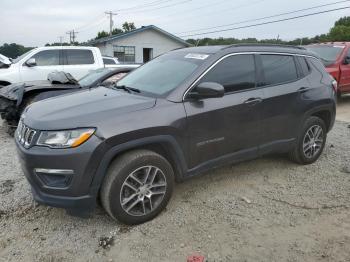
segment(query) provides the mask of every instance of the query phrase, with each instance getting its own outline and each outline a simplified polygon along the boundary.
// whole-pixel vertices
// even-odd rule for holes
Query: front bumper
[[[77,213],[83,213],[94,209],[96,201],[96,190],[91,187],[94,176],[100,161],[99,156],[101,155],[101,146],[103,149],[103,142],[94,135],[89,140],[77,148],[63,149],[53,149],[46,147],[34,146],[28,149],[24,148],[15,138],[17,151],[23,172],[31,186],[34,199],[38,202],[44,204],[51,206],[64,208]],[[44,169],[55,170],[73,170],[72,174],[68,174],[66,179],[61,180],[63,176],[58,177],[57,174],[48,174],[36,172],[37,169],[46,170]]]

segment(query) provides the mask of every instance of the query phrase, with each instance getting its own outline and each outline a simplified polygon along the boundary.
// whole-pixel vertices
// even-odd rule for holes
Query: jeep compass
[[[157,216],[166,206],[171,196],[175,183],[222,165],[255,158],[272,153],[287,153],[292,160],[300,164],[311,164],[319,158],[324,148],[327,135],[334,123],[336,109],[336,83],[325,70],[324,66],[316,56],[303,48],[265,45],[233,45],[223,46],[197,47],[175,50],[159,57],[140,67],[111,87],[100,87],[33,103],[23,113],[15,135],[17,150],[25,176],[31,185],[35,200],[48,205],[65,208],[71,214],[78,215],[93,211],[98,198],[111,217],[127,224],[143,223]]]

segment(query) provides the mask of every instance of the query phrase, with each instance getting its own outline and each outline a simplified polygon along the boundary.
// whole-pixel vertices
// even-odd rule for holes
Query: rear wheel
[[[294,148],[290,153],[290,158],[294,161],[300,164],[310,164],[316,161],[320,156],[323,151],[325,145],[327,134],[327,130],[324,121],[318,117],[312,116],[307,119],[304,123],[303,127],[297,140],[297,142]]]
[[[160,155],[154,152],[146,150],[135,150],[127,153],[118,158],[111,164],[106,177],[102,185],[101,192],[101,201],[103,206],[112,218],[116,219],[125,224],[140,224],[152,219],[160,213],[166,206],[172,194],[174,183],[174,173],[172,168],[168,161]]]

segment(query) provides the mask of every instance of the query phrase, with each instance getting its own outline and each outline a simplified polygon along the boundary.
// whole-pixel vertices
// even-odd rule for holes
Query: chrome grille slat
[[[21,144],[26,148],[29,148],[31,145],[33,141],[33,139],[36,133],[36,131],[30,128],[23,123],[23,120],[20,120],[20,121],[17,128],[16,135],[19,142]]]

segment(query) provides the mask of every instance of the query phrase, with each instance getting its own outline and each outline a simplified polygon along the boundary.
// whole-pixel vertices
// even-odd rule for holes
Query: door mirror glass
[[[225,92],[224,87],[220,84],[213,82],[203,82],[198,85],[190,92],[188,97],[196,99],[209,98],[216,98],[223,97]]]
[[[36,63],[36,59],[35,58],[31,58],[27,60],[25,64],[29,67],[33,67],[37,65]]]
[[[347,56],[344,60],[344,64],[346,65],[350,64],[350,56]]]

